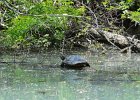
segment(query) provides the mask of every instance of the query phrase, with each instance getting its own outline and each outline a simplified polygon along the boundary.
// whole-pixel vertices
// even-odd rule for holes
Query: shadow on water
[[[67,52],[67,54],[77,54],[81,55],[86,58],[89,63],[91,67],[84,69],[80,70],[66,69],[62,69],[60,66],[61,62],[57,50],[49,53],[32,53],[28,54],[24,53],[18,54],[13,56],[13,54],[4,54],[0,56],[0,61],[3,63],[0,63],[0,100],[17,100],[15,99],[22,100],[36,100],[96,100],[131,100],[140,100],[139,92],[140,94],[140,78],[139,73],[140,59],[139,54],[133,54],[130,56],[124,54],[112,52],[108,52],[108,53],[103,55],[99,55],[99,53],[74,51],[72,52]],[[96,72],[94,68],[98,70]]]

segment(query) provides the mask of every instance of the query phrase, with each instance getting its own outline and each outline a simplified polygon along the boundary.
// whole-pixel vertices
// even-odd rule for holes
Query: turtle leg
[[[62,64],[59,66],[64,67],[64,63],[60,63]]]
[[[86,63],[86,67],[90,67],[89,63]]]
[[[61,63],[61,67],[65,68],[67,64],[63,63]]]

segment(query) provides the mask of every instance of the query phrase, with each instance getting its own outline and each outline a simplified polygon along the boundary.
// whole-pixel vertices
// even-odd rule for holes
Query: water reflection
[[[91,68],[83,70],[73,70],[61,69],[59,65],[60,65],[61,61],[57,52],[43,54],[20,54],[13,57],[12,54],[4,55],[0,55],[0,60],[4,62],[10,62],[8,63],[0,63],[0,100],[139,100],[140,98],[139,93],[140,95],[140,87],[139,64],[140,66],[139,59],[139,54],[132,54],[130,58],[128,55],[119,53],[108,53],[104,55],[100,55],[97,53],[92,53],[82,52],[76,51],[71,53],[77,54],[78,53],[86,58],[90,64]],[[95,72],[92,68],[96,68],[98,71]],[[20,62],[18,63],[9,63],[13,62],[13,58],[15,62]]]

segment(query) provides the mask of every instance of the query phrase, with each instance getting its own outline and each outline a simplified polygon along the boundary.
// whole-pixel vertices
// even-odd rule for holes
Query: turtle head
[[[61,60],[64,60],[65,58],[65,57],[62,53],[60,56]]]

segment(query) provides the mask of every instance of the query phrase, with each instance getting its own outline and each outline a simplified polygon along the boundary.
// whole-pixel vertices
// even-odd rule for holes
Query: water
[[[107,54],[103,54],[91,52],[77,51],[69,52],[66,54],[79,54],[85,57],[91,66],[92,67],[82,70],[73,70],[61,69],[59,65],[60,65],[61,61],[57,51],[53,51],[45,54],[41,53],[26,53],[22,52],[14,54],[15,53],[4,54],[0,56],[0,60],[3,62],[9,62],[7,63],[0,63],[0,100],[140,100],[140,78],[139,74],[140,60],[140,54],[132,54],[130,55],[112,52],[108,52]],[[94,68],[98,70],[95,72]]]

